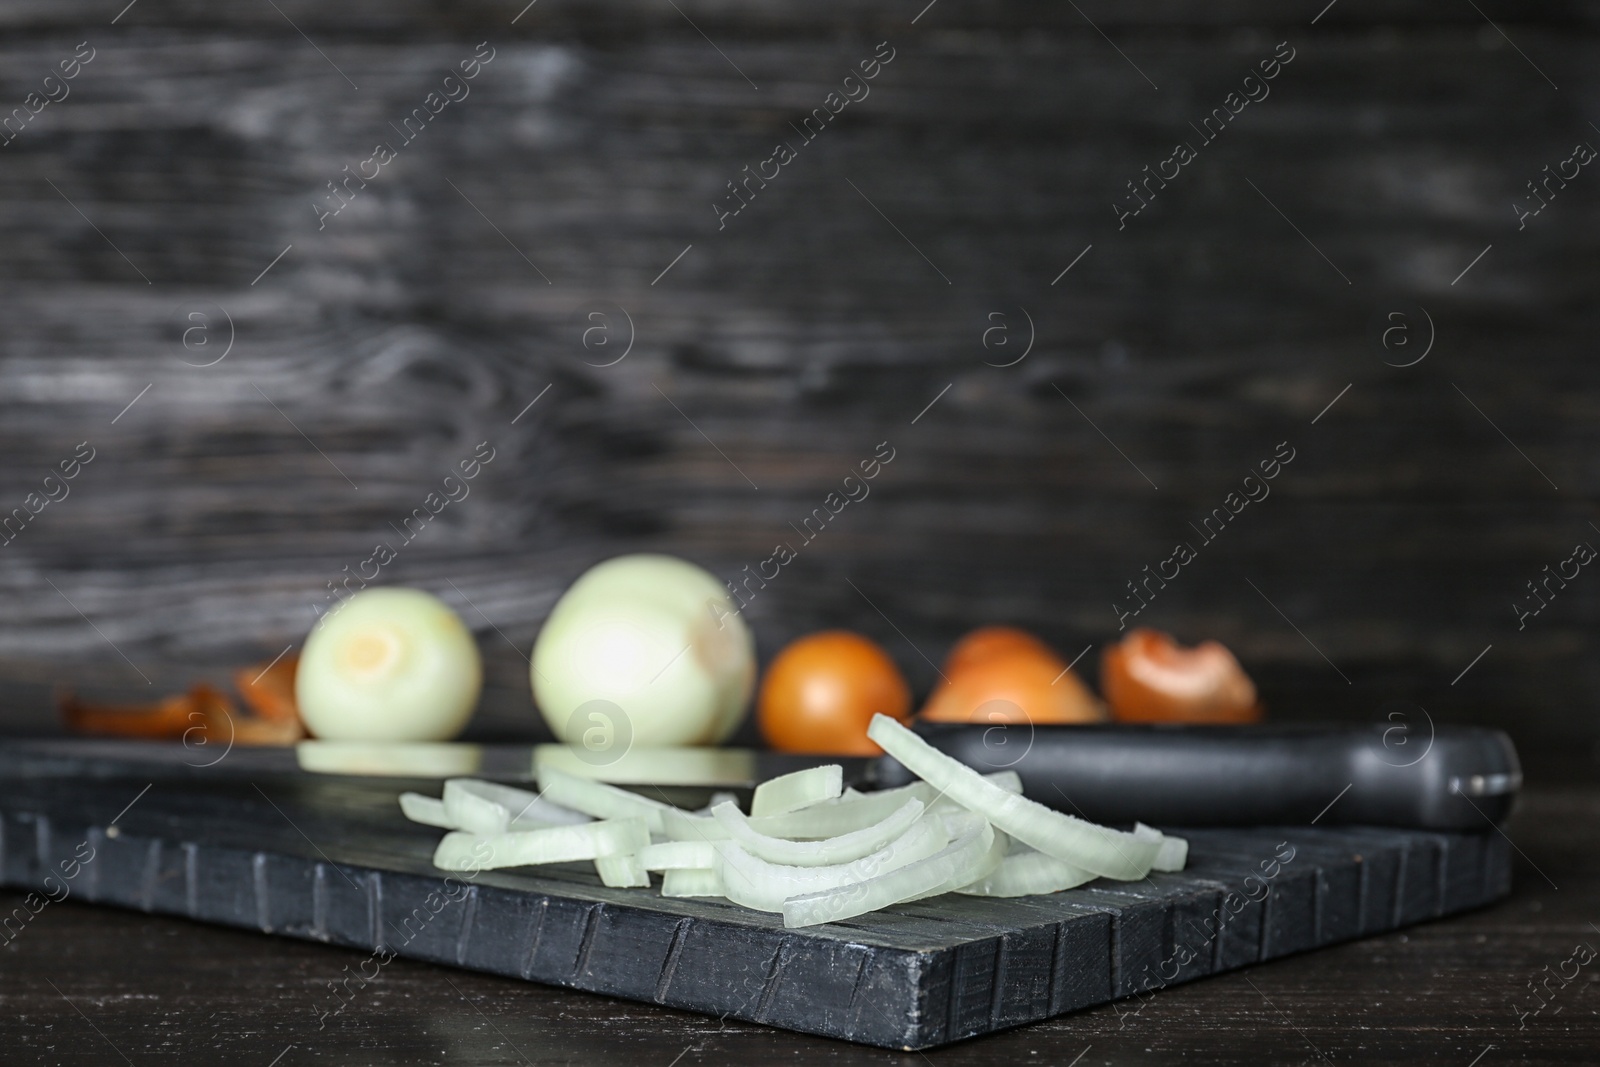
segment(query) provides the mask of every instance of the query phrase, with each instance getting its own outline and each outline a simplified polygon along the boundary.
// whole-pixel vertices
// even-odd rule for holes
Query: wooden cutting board
[[[257,776],[164,775],[106,763],[50,766],[15,745],[0,755],[0,881],[19,889],[212,922],[542,982],[891,1048],[922,1049],[1125,997],[1130,1011],[1159,987],[1476,907],[1510,891],[1510,848],[1499,833],[1460,835],[1377,829],[1190,830],[1189,869],[1130,884],[1104,881],[1054,895],[1000,901],[951,894],[832,925],[785,931],[779,918],[711,900],[664,899],[654,890],[605,888],[587,864],[482,873],[469,884],[446,883],[429,861],[440,832],[402,819],[395,797],[404,788],[438,795],[439,782],[261,773]],[[348,998],[373,970],[352,955]],[[342,1003],[330,989],[326,1011]]]

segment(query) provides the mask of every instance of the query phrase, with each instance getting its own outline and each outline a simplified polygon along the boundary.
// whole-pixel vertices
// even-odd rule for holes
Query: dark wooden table
[[[1128,1001],[931,1052],[903,1055],[776,1030],[395,959],[345,1012],[320,1026],[313,1006],[329,982],[365,958],[357,952],[64,901],[50,905],[4,947],[0,983],[0,1058],[5,1064],[226,1063],[233,1067],[294,1067],[305,1064],[489,1064],[626,1063],[639,1067],[697,1067],[702,1064],[1020,1063],[1060,1067],[1188,1062],[1212,1064],[1415,1063],[1487,1067],[1505,1064],[1591,1064],[1600,1054],[1600,959],[1573,950],[1600,947],[1600,786],[1547,786],[1532,790],[1506,829],[1519,854],[1513,897],[1482,911],[1173,988],[1143,1003]],[[1529,987],[1545,981],[1543,1011]],[[7,892],[0,899],[8,912],[22,898]]]

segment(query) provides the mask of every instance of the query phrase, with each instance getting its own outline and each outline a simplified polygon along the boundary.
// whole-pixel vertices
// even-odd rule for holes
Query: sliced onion
[[[802,927],[843,920],[905,901],[943,893],[955,884],[964,884],[984,876],[1000,859],[995,850],[996,831],[986,819],[972,821],[960,837],[932,855],[863,880],[829,889],[790,897],[782,906],[785,928]]]
[[[601,819],[644,818],[653,833],[663,833],[663,812],[679,810],[669,805],[611,785],[570,775],[552,768],[546,768],[541,773],[542,796],[551,802]]]
[[[752,828],[749,820],[731,803],[720,804],[712,809],[713,818],[728,832],[729,837],[754,856],[773,863],[805,867],[814,867],[847,863],[864,857],[904,834],[924,812],[924,802],[912,797],[880,822],[843,835],[817,840],[798,841],[764,834]]]
[[[597,857],[594,864],[603,884],[608,887],[623,888],[640,888],[649,887],[650,879],[637,853]]]
[[[918,781],[905,786],[867,793],[848,788],[836,799],[821,802],[795,812],[761,817],[751,817],[750,824],[753,829],[770,836],[788,838],[827,838],[849,833],[874,824],[889,816],[912,797],[931,807],[940,802],[939,793],[926,782]],[[1015,771],[1002,771],[983,776],[1007,792],[1020,793],[1023,787]]]
[[[937,791],[923,782],[915,782],[907,786],[870,793],[854,793],[847,791],[835,799],[820,802],[800,810],[777,815],[751,816],[749,825],[758,832],[774,837],[793,838],[829,838],[856,831],[877,823],[891,815],[910,799],[919,799],[926,807],[934,802]]]
[[[503,834],[509,830],[510,813],[507,807],[478,787],[479,783],[473,779],[451,779],[444,782],[442,805],[450,826],[469,833],[484,835]]]
[[[957,803],[987,818],[995,827],[1042,852],[1106,877],[1122,880],[1145,878],[1162,844],[1100,826],[1051,809],[1022,796],[1008,792],[932,746],[892,718],[878,714],[869,726],[868,736],[903,765]]]
[[[687,869],[710,869],[715,867],[716,859],[715,847],[710,841],[672,840],[646,846],[638,855],[644,869],[651,871],[669,871]]]
[[[527,865],[597,859],[601,857],[637,852],[649,844],[649,831],[644,819],[635,817],[600,821],[578,825],[485,835],[456,830],[446,834],[435,851],[432,863],[440,869],[455,871],[480,871]]]
[[[720,897],[725,895],[722,879],[714,869],[704,868],[692,869],[669,869],[664,872],[660,893],[664,897]]]
[[[727,840],[728,831],[710,815],[699,815],[677,809],[670,809],[661,813],[663,835],[670,841],[685,841],[689,842]]]
[[[420,824],[449,829],[457,828],[446,813],[442,800],[413,792],[403,792],[399,798],[401,810],[407,819]]]
[[[842,766],[834,764],[813,767],[767,780],[755,788],[751,806],[751,815],[757,817],[781,814],[840,797],[843,786]]]
[[[734,841],[717,842],[718,870],[723,879],[726,897],[755,910],[781,912],[786,899],[796,895],[819,892],[866,881],[882,873],[922,859],[937,852],[949,843],[942,821],[924,819],[918,821],[903,835],[875,853],[849,863],[823,867],[804,867],[774,864],[753,856]]]
[[[1004,857],[992,872],[956,890],[965,894],[981,896],[1006,897],[1051,893],[1085,884],[1098,876],[1091,872],[1027,847]]]
[[[555,804],[541,796],[525,790],[477,779],[450,779],[445,782],[442,805],[445,817],[450,821],[441,825],[477,833],[501,833],[511,830],[532,830],[554,825],[573,825],[590,821],[590,816]]]
[[[1136,823],[1133,832],[1134,836],[1147,840],[1155,840],[1160,842],[1160,848],[1152,865],[1153,870],[1165,872],[1174,872],[1183,870],[1186,864],[1188,849],[1188,840],[1183,838],[1164,834],[1142,823]]]

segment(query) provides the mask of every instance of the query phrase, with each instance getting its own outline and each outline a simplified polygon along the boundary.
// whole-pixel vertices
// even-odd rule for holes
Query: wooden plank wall
[[[1287,4],[805,3],[640,0],[229,4],[55,0],[0,7],[0,112],[23,107],[0,151],[0,513],[18,506],[85,442],[95,458],[0,551],[0,659],[13,729],[45,729],[50,684],[134,697],[299,641],[331,579],[356,566],[484,440],[495,459],[383,572],[454,602],[482,638],[491,677],[479,733],[533,729],[523,657],[554,597],[589,563],[630,548],[678,552],[730,578],[789,540],[800,553],[749,607],[764,656],[805,630],[843,624],[884,639],[921,691],[950,640],[982,621],[1031,625],[1090,667],[1119,627],[1113,600],[1184,540],[1199,552],[1134,621],[1234,646],[1281,717],[1369,717],[1390,699],[1416,700],[1438,721],[1504,722],[1527,744],[1593,745],[1600,578],[1582,570],[1534,617],[1526,586],[1597,533],[1593,351],[1598,177],[1571,161],[1576,143],[1600,144],[1592,5]],[[894,452],[870,493],[801,545],[795,526],[884,441]],[[1191,529],[1283,441],[1295,458],[1212,544]],[[800,125],[875,54],[893,58],[809,140]],[[1161,169],[1182,140],[1196,153],[1136,216],[1127,183]],[[794,155],[734,216],[727,183],[760,168],[783,140]],[[328,182],[377,171],[334,217]],[[1255,92],[1210,143],[1191,125]],[[1526,185],[1566,172],[1537,216]],[[1244,82],[1262,61],[1293,52],[1269,83]],[[69,82],[43,80],[64,61],[93,54]],[[473,56],[492,56],[468,82],[445,79]],[[397,127],[419,107],[429,122],[407,142]]]

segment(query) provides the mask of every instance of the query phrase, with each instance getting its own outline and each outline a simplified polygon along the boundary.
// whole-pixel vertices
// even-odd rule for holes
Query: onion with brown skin
[[[1101,683],[1115,720],[1130,722],[1164,722],[1225,724],[1257,722],[1263,717],[1255,687],[1231,652],[1220,643],[1210,639],[1188,649],[1180,645],[1170,635],[1141,627],[1130,632],[1121,642],[1108,648],[1103,655]]]
[[[999,655],[1017,653],[1029,653],[1045,658],[1055,658],[1055,653],[1048,645],[1032,634],[1019,628],[993,624],[971,631],[958,640],[946,656],[943,666],[943,675],[950,678],[972,666]]]
[[[758,717],[763,736],[772,747],[785,752],[851,755],[878,755],[882,752],[865,734],[874,714],[884,713],[898,720],[909,716],[912,696],[908,685],[888,653],[870,639],[848,631],[833,630],[812,634],[792,642],[771,662],[760,687]]]
[[[985,627],[969,634],[956,644],[947,658],[941,681],[918,716],[924,721],[1008,724],[1054,724],[1096,722],[1105,719],[1104,708],[1078,676],[1043,642],[1024,631],[1006,627]]]

